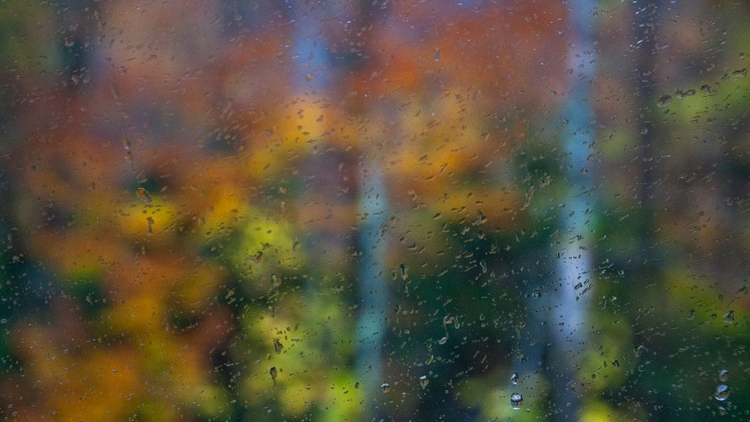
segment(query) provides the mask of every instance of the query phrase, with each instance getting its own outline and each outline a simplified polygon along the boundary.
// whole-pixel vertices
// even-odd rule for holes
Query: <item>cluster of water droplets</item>
[[[717,410],[720,415],[726,414],[728,408],[729,388],[725,383],[728,381],[729,371],[726,369],[722,369],[719,373],[718,377],[720,382],[716,387],[713,397],[717,403]]]
[[[517,410],[521,409],[523,402],[523,396],[519,393],[513,392],[510,397],[510,402],[512,409]],[[510,378],[511,384],[515,386],[518,385],[519,380],[519,376],[517,372],[514,372]]]
[[[418,380],[419,384],[422,389],[426,389],[429,384],[430,381],[428,376],[427,375],[423,375],[418,378]],[[391,385],[387,382],[383,382],[380,387],[383,393],[387,393],[391,391]],[[358,387],[358,385],[354,387]]]

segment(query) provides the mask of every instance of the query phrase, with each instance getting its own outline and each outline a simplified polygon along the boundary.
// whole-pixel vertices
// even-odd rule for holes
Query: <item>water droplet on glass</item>
[[[406,280],[408,277],[408,272],[409,268],[408,265],[404,264],[401,264],[400,267],[400,275],[402,279],[402,280]]]
[[[152,198],[151,198],[146,190],[146,189],[142,188],[138,188],[136,192],[136,196],[140,201],[144,203],[148,203],[152,202]]]
[[[487,272],[487,265],[485,260],[481,260],[479,263],[480,266],[483,274]]]
[[[273,380],[275,381],[277,377],[277,368],[275,367],[271,367],[269,371],[269,373],[272,379]]]
[[[510,380],[513,385],[517,385],[518,383],[519,377],[518,373],[515,372],[511,375]]]
[[[523,403],[523,398],[521,394],[517,393],[513,393],[510,398],[510,403],[513,409],[517,410],[521,408]]]
[[[612,365],[615,367],[619,367],[620,365],[619,361],[616,359],[612,361]]]
[[[446,344],[448,339],[447,336],[446,337],[442,337],[438,342],[438,344],[442,345]]]
[[[428,386],[429,382],[429,380],[427,376],[425,375],[423,375],[419,377],[419,383],[422,389],[424,389]]]
[[[282,278],[274,274],[271,276],[273,288],[274,287],[277,287],[281,286],[282,282]]]
[[[263,253],[264,252],[260,251],[252,258],[251,263],[255,265],[256,265],[261,263],[263,259]]]
[[[381,383],[381,388],[384,393],[386,393],[390,391],[390,385],[387,383],[383,383],[382,385]]]
[[[728,379],[729,371],[726,369],[724,369],[720,371],[719,376],[719,380],[722,382],[726,382]]]
[[[719,384],[716,388],[716,390],[714,396],[715,399],[722,402],[727,400],[729,396],[729,388],[727,385],[723,384]]]
[[[443,324],[447,325],[452,324],[453,324],[454,321],[454,317],[450,315],[446,315],[443,320]]]
[[[274,338],[273,341],[274,350],[276,354],[280,354],[283,349],[284,346],[283,345],[278,338]]]
[[[657,103],[657,107],[666,107],[671,104],[672,98],[670,95],[663,95],[658,99]]]
[[[640,356],[645,349],[645,346],[641,345],[637,345],[639,346],[634,347],[633,351],[635,356],[637,357],[641,357]]]
[[[440,59],[440,55],[441,49],[439,48],[435,48],[434,51],[434,59],[435,61],[439,61]]]
[[[722,406],[717,406],[717,410],[720,416],[721,415],[726,415],[727,411],[727,409]]]
[[[727,324],[733,324],[734,322],[734,312],[733,310],[729,310],[724,316],[724,323]]]

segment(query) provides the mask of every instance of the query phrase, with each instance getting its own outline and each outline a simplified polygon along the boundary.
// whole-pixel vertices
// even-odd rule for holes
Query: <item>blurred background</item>
[[[744,2],[698,0],[626,1],[273,1],[199,0],[142,2],[120,0],[6,1],[0,6],[0,418],[17,421],[633,421],[750,420],[750,296],[750,85],[745,54],[750,50],[750,6]]]

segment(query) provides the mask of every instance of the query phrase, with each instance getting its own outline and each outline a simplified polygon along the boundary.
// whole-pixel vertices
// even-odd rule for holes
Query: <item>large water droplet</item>
[[[714,396],[715,399],[722,402],[727,400],[729,396],[729,388],[727,385],[723,384],[719,384],[716,388],[716,390]]]
[[[510,380],[513,385],[517,385],[518,383],[519,377],[518,373],[515,372],[511,375]]]
[[[390,391],[390,385],[387,383],[383,383],[382,385],[381,383],[381,388],[384,393],[386,393]]]
[[[719,374],[719,379],[722,383],[727,381],[728,380],[729,372],[727,369],[722,369]]]
[[[658,99],[657,103],[657,107],[666,107],[671,104],[672,98],[670,95],[663,95]]]
[[[139,187],[136,192],[136,196],[140,201],[144,203],[148,203],[152,202],[152,200],[145,188]]]
[[[423,375],[419,377],[419,383],[422,389],[424,389],[428,386],[429,382],[429,378],[425,375]]]
[[[510,403],[513,409],[517,410],[521,408],[523,403],[523,398],[521,394],[517,393],[513,393],[510,398]]]

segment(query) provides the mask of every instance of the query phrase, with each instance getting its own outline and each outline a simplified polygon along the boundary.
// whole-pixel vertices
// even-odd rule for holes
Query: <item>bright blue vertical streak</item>
[[[366,400],[372,397],[371,393],[382,381],[382,344],[385,336],[386,322],[386,308],[388,299],[385,258],[387,247],[387,241],[384,230],[387,222],[388,205],[383,171],[370,161],[369,172],[363,176],[363,189],[360,195],[360,213],[362,221],[359,231],[359,244],[362,254],[358,269],[358,279],[360,306],[356,336],[357,345],[356,358],[357,374],[366,390],[364,397]]]
[[[562,235],[562,257],[558,264],[558,270],[563,282],[561,293],[561,312],[568,328],[577,330],[578,335],[582,335],[582,325],[585,315],[585,303],[576,303],[575,297],[583,288],[577,292],[572,288],[579,283],[583,283],[590,274],[591,262],[587,249],[591,242],[588,218],[592,210],[591,191],[593,187],[591,178],[589,156],[593,153],[592,144],[595,134],[595,116],[591,105],[592,83],[595,73],[595,53],[593,19],[594,1],[572,1],[571,18],[572,22],[571,47],[569,54],[568,66],[573,69],[570,82],[570,93],[564,109],[564,117],[568,122],[564,150],[567,155],[567,164],[564,171],[564,177],[567,184],[564,202],[566,206],[561,209]]]
[[[294,65],[294,85],[297,91],[320,91],[328,88],[331,77],[331,70],[328,55],[328,43],[324,36],[324,31],[321,24],[325,11],[319,10],[307,2],[299,2],[295,15],[296,23],[294,37],[293,55]],[[308,74],[312,77],[309,81]]]
[[[583,352],[586,341],[586,316],[590,293],[582,293],[588,286],[587,281],[592,275],[592,258],[589,251],[592,243],[590,220],[593,209],[593,185],[589,158],[594,151],[592,145],[595,138],[595,118],[592,106],[592,83],[595,76],[595,54],[594,19],[595,1],[570,1],[571,32],[567,67],[573,69],[569,83],[570,91],[562,113],[566,122],[563,145],[567,160],[563,175],[566,186],[563,190],[563,202],[566,206],[561,208],[559,217],[561,232],[557,272],[561,284],[557,290],[557,296],[550,314],[553,340],[552,363],[558,378],[556,388],[560,407],[567,406],[566,414],[557,415],[563,420],[579,411],[580,398],[559,383],[575,381],[575,369],[584,360]],[[584,286],[576,288],[579,283]]]

